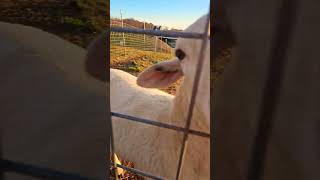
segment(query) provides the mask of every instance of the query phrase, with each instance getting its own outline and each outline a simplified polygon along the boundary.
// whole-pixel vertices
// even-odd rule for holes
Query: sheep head
[[[167,87],[178,80],[183,77],[183,81],[179,90],[180,91],[185,91],[187,96],[189,96],[185,98],[190,98],[194,81],[195,74],[203,40],[197,39],[179,38],[176,44],[175,53],[176,57],[170,60],[160,62],[146,69],[138,76],[137,81],[137,85],[147,88],[163,88]],[[199,82],[198,91],[196,99],[196,105],[204,115],[209,127],[210,125],[210,39],[207,45],[205,51],[202,70]],[[207,15],[200,18],[194,23],[183,31],[186,32],[203,33],[205,29],[206,25]]]

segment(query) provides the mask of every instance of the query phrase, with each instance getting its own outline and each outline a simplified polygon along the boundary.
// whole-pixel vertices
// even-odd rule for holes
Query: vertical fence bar
[[[196,73],[194,79],[192,90],[192,93],[190,103],[186,120],[186,125],[185,127],[188,131],[184,133],[182,144],[181,146],[179,159],[176,176],[176,180],[180,180],[181,176],[181,170],[184,159],[185,151],[187,145],[189,130],[190,132],[191,117],[192,119],[193,111],[197,94],[199,81],[203,64],[205,51],[207,47],[208,35],[210,19],[210,8],[209,11],[206,22],[205,29],[203,35],[201,48],[199,57],[198,62],[196,68]]]
[[[290,38],[292,35],[292,33],[296,19],[296,12],[298,7],[297,0],[282,0],[280,8],[278,12],[278,20],[275,33],[273,48],[270,54],[270,58],[268,66],[267,78],[264,89],[262,100],[262,104],[257,121],[258,121],[256,136],[254,138],[254,142],[253,146],[252,155],[248,167],[248,174],[247,176],[248,180],[258,180],[263,178],[263,176],[265,165],[265,161],[267,153],[268,143],[272,130],[274,122],[274,114],[276,110],[276,104],[279,97],[279,93],[281,85],[283,79],[283,75],[284,67],[287,61],[287,53],[289,45]]]

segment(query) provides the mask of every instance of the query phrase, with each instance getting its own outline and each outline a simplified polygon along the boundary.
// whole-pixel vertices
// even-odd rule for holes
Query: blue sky
[[[142,21],[150,22],[156,25],[160,25],[167,26],[171,28],[176,28],[183,29],[192,23],[201,16],[207,13],[209,9],[209,4],[210,0],[110,0],[110,13],[111,17],[120,17],[120,9],[122,10],[123,18],[133,18]]]

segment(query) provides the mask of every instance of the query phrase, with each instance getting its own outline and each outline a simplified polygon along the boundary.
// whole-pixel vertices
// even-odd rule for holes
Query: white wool
[[[183,133],[127,120],[113,117],[112,119],[115,144],[115,152],[121,158],[134,162],[136,168],[165,178],[174,179],[177,170],[177,166],[182,138]],[[187,113],[191,90],[190,83],[184,82],[178,90],[176,96],[173,96],[156,89],[144,88],[137,85],[137,78],[121,70],[110,69],[110,89],[111,111],[124,114],[143,118],[184,127],[185,125],[185,117]],[[182,179],[210,179],[210,140],[205,138],[190,135],[182,171]],[[209,133],[209,127],[205,122],[205,118],[200,109],[200,106],[196,105],[193,116],[191,128]],[[199,28],[204,26],[199,26],[199,22],[195,23]],[[200,19],[204,22],[205,16]]]

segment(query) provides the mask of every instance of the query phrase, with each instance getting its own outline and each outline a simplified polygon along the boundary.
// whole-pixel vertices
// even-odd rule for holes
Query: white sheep
[[[186,123],[185,120],[191,96],[192,86],[201,45],[202,40],[198,39],[179,38],[177,42],[176,47],[176,53],[177,57],[171,60],[158,63],[148,68],[140,74],[137,78],[123,71],[114,69],[110,69],[110,89],[111,111],[115,112],[171,124],[184,127]],[[176,173],[179,154],[182,141],[183,133],[174,131],[114,117],[112,118],[115,143],[115,153],[125,160],[129,160],[134,162],[137,169],[166,178],[174,179]],[[199,136],[190,135],[182,171],[182,179],[210,179],[210,140]],[[199,84],[199,89],[191,125],[191,129],[197,130],[209,133],[210,119],[209,101],[210,97],[210,42],[209,40],[205,52],[203,69]],[[166,87],[183,77],[183,81],[175,96],[170,95],[157,89],[149,89]],[[203,16],[185,30],[185,32],[190,32],[203,33],[207,16]],[[92,59],[93,62],[99,59]]]

